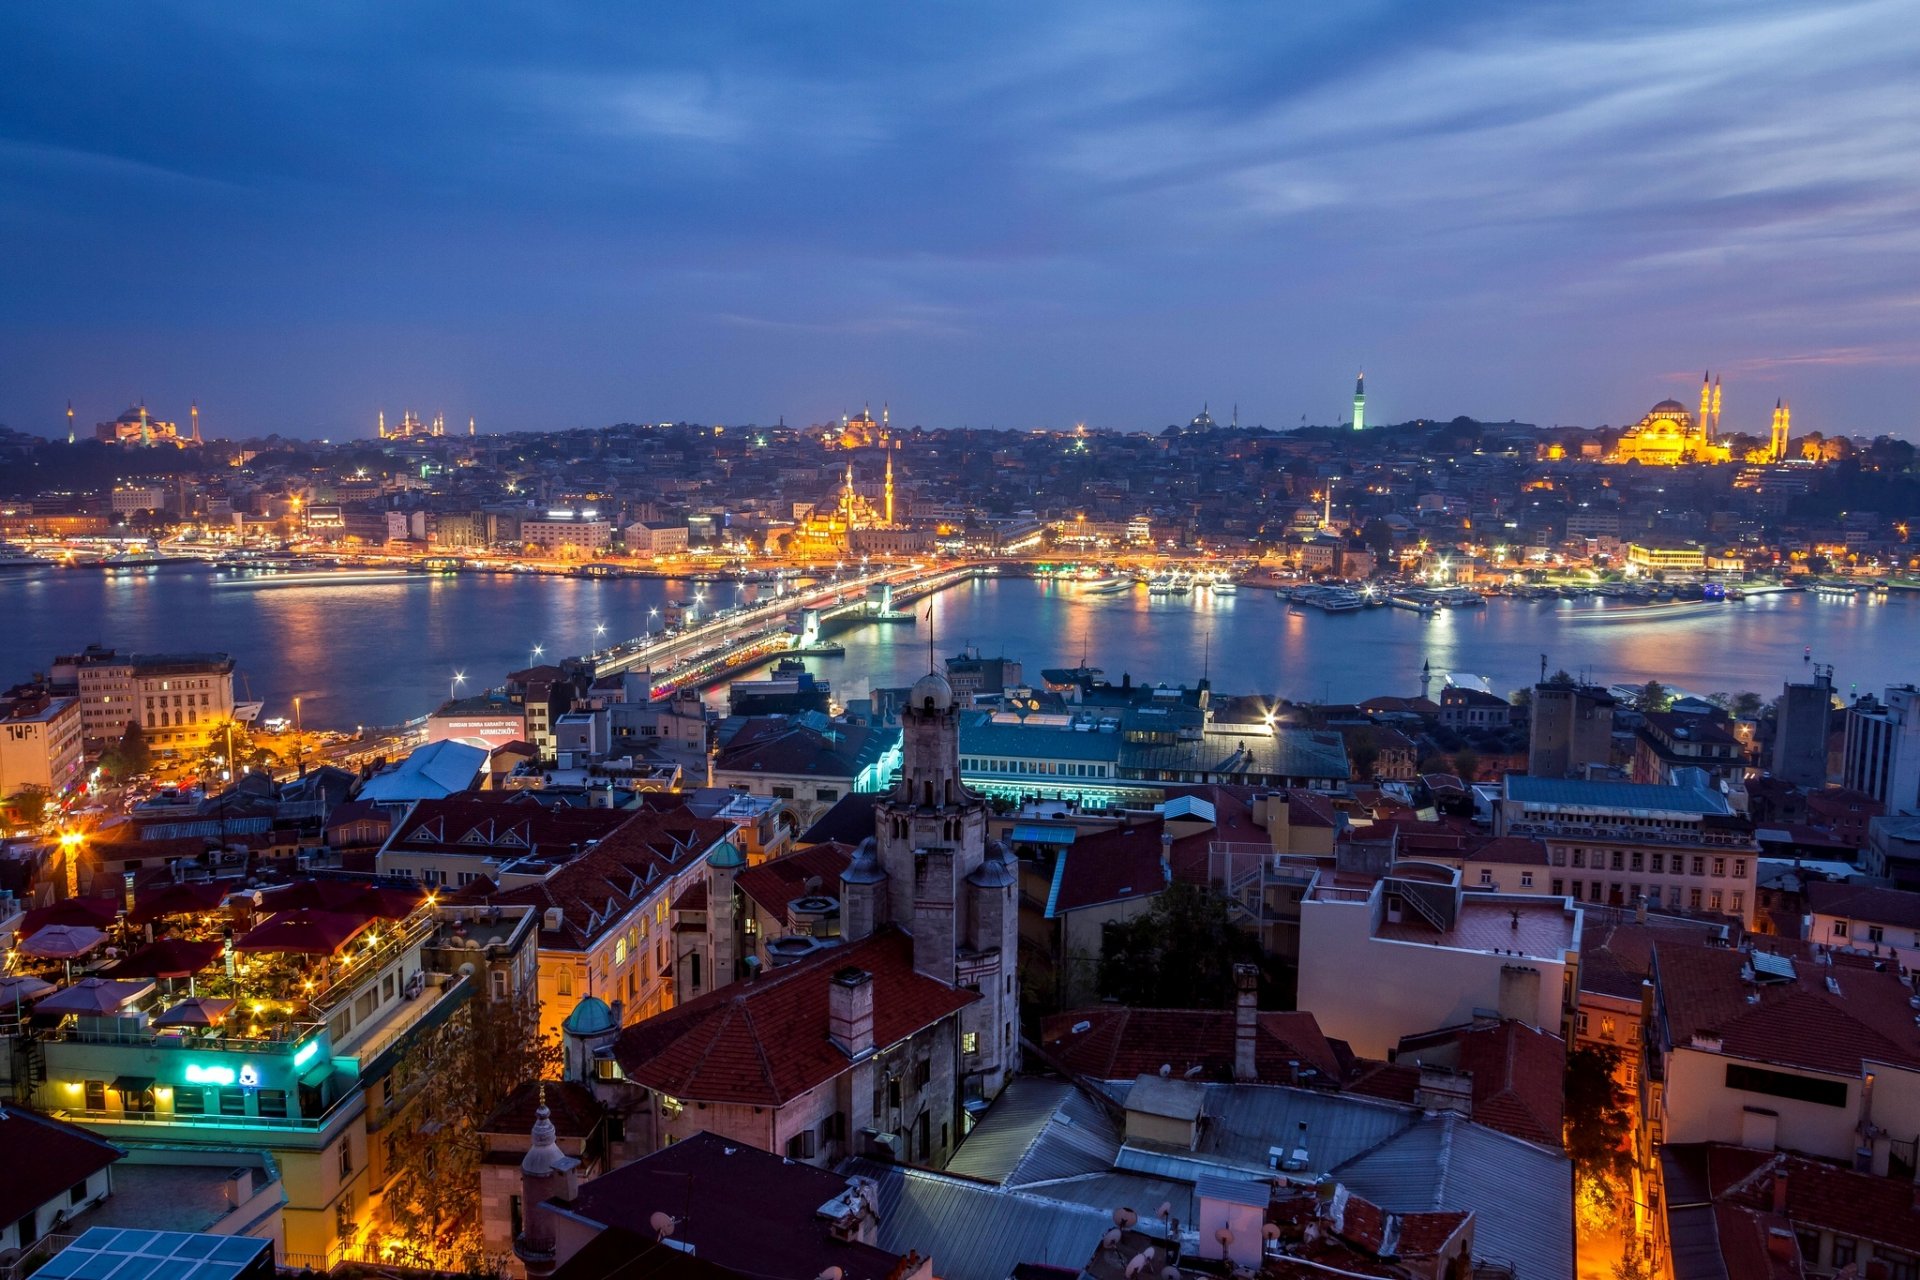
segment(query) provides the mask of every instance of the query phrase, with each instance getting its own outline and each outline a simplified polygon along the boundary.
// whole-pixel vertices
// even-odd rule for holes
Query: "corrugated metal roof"
[[[1565,1156],[1446,1113],[1424,1116],[1410,1128],[1334,1169],[1333,1176],[1354,1192],[1392,1212],[1471,1209],[1476,1215],[1474,1252],[1477,1259],[1510,1263],[1519,1277],[1553,1280],[1574,1275],[1572,1164]]]
[[[1071,845],[1075,838],[1075,829],[1068,827],[1059,827],[1023,823],[1014,825],[1010,836],[1014,842],[1053,845]]]
[[[1704,814],[1726,814],[1732,811],[1724,795],[1701,788],[1641,783],[1550,778],[1511,774],[1506,776],[1506,798],[1528,804]]]
[[[1323,1172],[1366,1151],[1409,1126],[1420,1113],[1408,1106],[1374,1099],[1276,1085],[1207,1084],[1203,1133],[1198,1150],[1192,1152],[1155,1143],[1130,1142],[1121,1149],[1116,1164],[1130,1171],[1186,1181],[1236,1170],[1261,1177],[1270,1175],[1269,1149],[1306,1147],[1310,1172]]]
[[[959,751],[963,756],[983,755],[1000,758],[1051,760],[1115,761],[1119,756],[1120,740],[1118,735],[1034,725],[985,723],[961,726]]]
[[[947,1172],[1011,1186],[1110,1171],[1120,1145],[1121,1132],[1102,1107],[1070,1083],[1017,1077],[986,1112],[948,1163]]]
[[[1080,1270],[1095,1253],[1102,1235],[1113,1226],[1111,1210],[1073,1204],[928,1171],[858,1159],[843,1162],[840,1172],[872,1178],[877,1185],[880,1216],[877,1246],[900,1255],[914,1249],[930,1259],[935,1273],[944,1280],[1007,1280],[1018,1263],[1037,1263]]]

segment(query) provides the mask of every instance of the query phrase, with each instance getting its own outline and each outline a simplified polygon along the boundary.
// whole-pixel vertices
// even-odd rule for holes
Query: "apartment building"
[[[79,655],[55,658],[52,675],[56,688],[73,688],[80,701],[83,742],[89,750],[99,749],[119,740],[131,723],[141,725],[148,746],[159,752],[197,752],[208,745],[216,728],[236,715],[233,687],[234,659],[222,653],[131,654],[91,645]]]
[[[1546,893],[1626,908],[1644,899],[1650,907],[1725,913],[1751,928],[1756,918],[1759,848],[1751,821],[1733,813],[1725,797],[1703,786],[1584,781],[1509,774],[1494,807],[1495,835],[1531,837],[1547,847]]]
[[[58,797],[81,781],[82,745],[82,719],[78,697],[57,697],[39,688],[26,688],[0,697],[0,799],[36,787]]]

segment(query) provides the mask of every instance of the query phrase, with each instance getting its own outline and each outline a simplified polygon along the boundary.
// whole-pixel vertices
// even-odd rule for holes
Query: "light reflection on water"
[[[942,659],[965,645],[1019,659],[1034,682],[1042,668],[1088,663],[1139,682],[1192,681],[1206,665],[1216,689],[1309,699],[1418,694],[1421,663],[1430,662],[1437,681],[1448,671],[1484,676],[1502,693],[1536,679],[1541,659],[1606,682],[1659,679],[1702,693],[1754,689],[1768,695],[1805,672],[1802,649],[1833,665],[1840,691],[1920,679],[1920,597],[1829,599],[1793,592],[1655,620],[1611,621],[1599,602],[1494,600],[1482,609],[1444,612],[1431,619],[1388,607],[1347,615],[1292,612],[1267,589],[1244,588],[1235,596],[1149,597],[1144,590],[1098,597],[1055,583],[996,578],[964,584],[933,601],[932,633]],[[404,582],[241,590],[218,586],[208,569],[172,565],[150,573],[67,571],[0,581],[0,680],[10,683],[45,667],[52,656],[96,642],[133,650],[216,649],[234,653],[253,697],[266,699],[269,714],[285,714],[296,694],[311,725],[388,724],[421,713],[444,696],[455,668],[480,687],[527,663],[537,642],[550,658],[590,649],[599,623],[618,639],[641,634],[650,610],[693,595],[693,583],[469,575]],[[929,625],[869,626],[841,634],[846,658],[807,660],[844,701],[878,685],[905,685],[927,669]],[[705,586],[710,601],[734,597],[730,585]]]

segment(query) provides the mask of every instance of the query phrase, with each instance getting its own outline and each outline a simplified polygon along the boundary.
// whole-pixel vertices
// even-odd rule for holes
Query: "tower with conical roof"
[[[1353,404],[1353,429],[1359,431],[1364,429],[1365,419],[1365,403],[1364,370],[1357,376]]]
[[[572,1199],[578,1159],[566,1154],[557,1144],[557,1134],[546,1100],[545,1082],[541,1083],[535,1121],[531,1131],[532,1143],[521,1163],[522,1230],[514,1242],[514,1251],[531,1277],[551,1275],[556,1265],[556,1244],[549,1212],[542,1207],[550,1198]]]
[[[902,761],[898,783],[874,809],[875,833],[842,877],[843,934],[850,943],[891,922],[912,934],[915,969],[946,984],[976,989],[982,997],[960,1013],[963,1072],[978,1079],[978,1092],[993,1097],[1018,1065],[1018,912],[1015,897],[1017,876],[1004,847],[987,841],[988,804],[962,783],[959,753],[960,707],[946,677],[931,670],[913,685],[902,713]]]

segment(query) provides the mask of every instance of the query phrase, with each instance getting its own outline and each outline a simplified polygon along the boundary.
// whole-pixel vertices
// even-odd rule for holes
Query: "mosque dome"
[[[597,1035],[618,1029],[611,1009],[608,1004],[596,997],[589,995],[581,999],[562,1024],[562,1030],[569,1034],[585,1037]]]
[[[930,700],[935,710],[947,710],[953,706],[955,698],[954,691],[946,678],[934,672],[930,672],[915,682],[909,693],[908,704],[915,710],[924,710]]]
[[[745,857],[737,846],[731,841],[722,841],[710,856],[707,863],[710,867],[722,869],[740,869],[747,865]]]
[[[1672,399],[1665,399],[1653,405],[1649,416],[1676,413],[1684,414],[1688,411],[1684,405]]]

